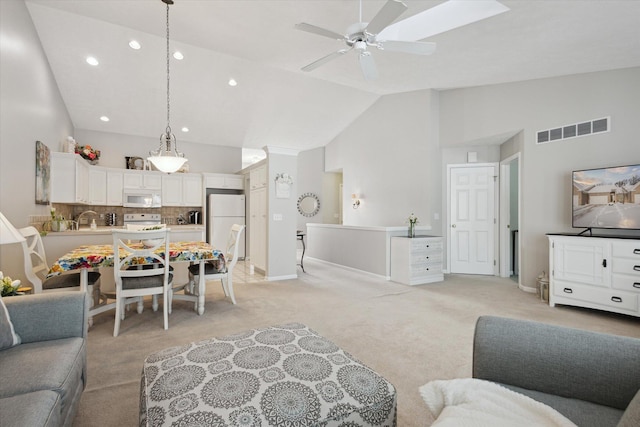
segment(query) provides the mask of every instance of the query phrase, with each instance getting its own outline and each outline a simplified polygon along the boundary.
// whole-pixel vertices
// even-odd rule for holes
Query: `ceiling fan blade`
[[[405,4],[397,0],[388,0],[387,2],[367,26],[365,30],[370,34],[377,34],[399,17],[407,8]]]
[[[361,69],[366,80],[375,80],[378,76],[377,69],[373,57],[370,52],[365,51],[360,53],[359,57],[359,61]]]
[[[306,23],[300,23],[295,25],[295,28],[299,30],[315,34],[334,39],[339,40],[344,40],[345,36],[333,31],[329,30]]]
[[[342,49],[325,56],[309,64],[301,69],[301,70],[306,72],[311,71],[332,60],[338,57],[343,55],[351,50],[351,49]]]
[[[426,55],[430,55],[435,51],[436,47],[436,43],[428,42],[400,41],[390,40],[388,41],[379,41],[378,43],[382,50],[406,53],[411,54]]]
[[[476,0],[472,1],[460,0],[450,0],[410,17],[397,22],[388,26],[378,34],[378,39],[393,40],[416,41],[500,14],[511,9],[494,0]]]

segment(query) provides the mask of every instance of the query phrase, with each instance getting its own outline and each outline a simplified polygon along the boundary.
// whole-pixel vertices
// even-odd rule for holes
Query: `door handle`
[[[607,267],[607,263],[606,259],[603,259],[602,266],[606,268]]]
[[[452,228],[456,228],[456,224],[452,224],[451,228],[452,226]]]
[[[566,293],[570,293],[569,294],[573,293],[573,290],[570,288],[565,288],[562,290]]]

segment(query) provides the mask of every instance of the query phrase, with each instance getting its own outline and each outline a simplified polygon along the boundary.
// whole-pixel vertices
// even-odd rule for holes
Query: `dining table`
[[[114,266],[114,250],[113,245],[82,245],[61,256],[52,266],[47,277],[61,274],[74,270],[80,270],[80,290],[89,293],[92,298],[92,306],[89,310],[90,317],[113,308],[115,304],[100,304],[98,300],[92,297],[93,290],[88,286],[88,272],[95,269]],[[197,286],[192,292],[185,295],[179,295],[179,299],[194,301],[196,310],[200,316],[204,313],[205,289],[205,264],[210,261],[224,260],[223,252],[213,248],[209,243],[200,241],[169,242],[169,263],[184,262],[199,263],[199,280]],[[153,258],[136,258],[136,265],[153,264]],[[163,256],[164,248],[159,248],[156,253]],[[134,249],[137,244],[142,248],[142,243],[131,244]],[[126,257],[126,253],[120,252],[121,259]],[[178,299],[178,294],[173,297]]]

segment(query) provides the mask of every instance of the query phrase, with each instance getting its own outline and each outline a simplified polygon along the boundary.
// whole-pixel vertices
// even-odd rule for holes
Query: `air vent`
[[[567,125],[548,130],[538,131],[536,135],[536,143],[540,144],[579,137],[593,134],[606,132],[610,131],[610,116],[581,123]]]

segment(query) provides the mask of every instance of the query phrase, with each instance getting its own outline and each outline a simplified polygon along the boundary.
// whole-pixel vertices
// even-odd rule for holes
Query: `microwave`
[[[157,208],[161,207],[161,190],[159,189],[154,190],[150,189],[123,189],[123,207],[146,208]]]

